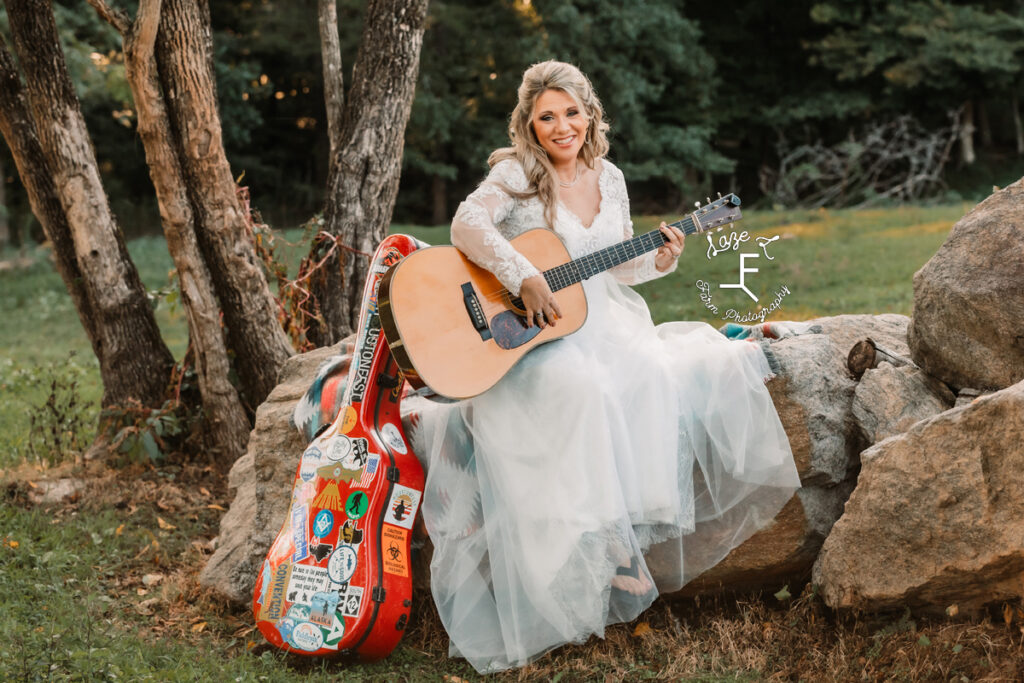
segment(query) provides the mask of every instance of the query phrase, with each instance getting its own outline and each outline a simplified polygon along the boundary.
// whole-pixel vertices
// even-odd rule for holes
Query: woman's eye
[[[548,115],[544,115],[540,117],[542,121],[550,121],[554,118],[552,116]]]
[[[578,115],[578,112],[575,110],[569,110],[567,113],[568,116],[572,117]]]

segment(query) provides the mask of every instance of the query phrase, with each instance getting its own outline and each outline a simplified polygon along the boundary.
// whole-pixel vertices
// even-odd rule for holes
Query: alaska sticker
[[[406,529],[411,529],[414,521],[421,494],[420,492],[408,487],[395,484],[388,506],[385,518],[386,522],[400,526]]]
[[[268,590],[259,615],[260,620],[275,622],[282,617],[286,591],[293,567],[291,563],[283,562],[274,569]]]
[[[384,524],[382,534],[383,560],[383,571],[392,574],[403,577],[409,577],[408,559],[406,550],[409,531],[405,529],[386,524]]]
[[[357,563],[357,558],[355,550],[349,546],[340,546],[333,552],[328,560],[327,571],[331,580],[336,583],[347,583],[354,573]]]
[[[322,567],[303,565],[295,565],[292,570],[287,589],[286,597],[289,602],[304,605],[310,605],[315,594],[328,591],[331,583],[328,570]]]
[[[398,453],[407,454],[407,448],[405,442],[396,426],[390,423],[385,423],[380,431],[385,441],[390,448]]]
[[[333,626],[334,614],[338,606],[339,598],[339,594],[336,592],[317,592],[312,596],[309,621],[313,623],[329,629]]]
[[[323,538],[327,536],[333,528],[334,522],[333,514],[330,510],[324,509],[316,514],[313,524],[313,535],[318,538]]]
[[[342,597],[341,606],[343,616],[348,617],[357,617],[362,600],[364,587],[350,586],[346,594]]]
[[[320,628],[314,624],[306,622],[296,625],[292,631],[291,636],[291,641],[294,646],[302,650],[309,651],[314,651],[322,647],[324,641],[323,634]]]
[[[366,512],[369,505],[369,501],[368,497],[364,491],[356,491],[351,493],[346,502],[345,511],[347,516],[353,520],[361,518]]]
[[[292,562],[298,562],[308,557],[308,544],[307,531],[308,511],[306,506],[298,504],[293,506],[291,517],[291,526],[295,550],[292,556]]]

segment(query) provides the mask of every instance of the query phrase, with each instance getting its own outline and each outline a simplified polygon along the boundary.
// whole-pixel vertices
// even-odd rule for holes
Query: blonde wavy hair
[[[524,72],[522,82],[518,90],[518,102],[511,115],[508,129],[511,146],[495,150],[487,160],[491,167],[506,159],[515,159],[521,164],[529,183],[527,190],[519,192],[500,183],[502,189],[520,200],[537,196],[543,204],[548,227],[554,227],[554,214],[557,195],[557,175],[545,149],[540,144],[531,124],[536,101],[546,90],[559,90],[574,99],[588,120],[588,128],[579,157],[587,167],[593,169],[595,160],[604,157],[610,149],[606,134],[610,126],[604,119],[603,109],[590,81],[577,67],[567,63],[549,60],[532,65]]]

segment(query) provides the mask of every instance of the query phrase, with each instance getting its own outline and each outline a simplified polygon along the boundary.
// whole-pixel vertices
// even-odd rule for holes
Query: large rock
[[[1024,381],[918,423],[907,432],[883,441],[861,454],[863,468],[844,513],[825,542],[812,576],[826,602],[831,606],[872,611],[906,607],[941,610],[954,603],[961,611],[974,610],[992,602],[1024,598]]]
[[[306,445],[305,440],[292,423],[292,414],[297,403],[303,396],[321,364],[330,357],[339,353],[342,343],[333,347],[326,347],[290,358],[282,368],[278,385],[257,410],[255,427],[250,436],[246,453],[235,462],[229,474],[229,487],[236,491],[234,500],[221,521],[221,527],[215,551],[200,575],[200,583],[235,602],[244,604],[251,601],[256,578],[269,548],[286,517],[298,460]]]
[[[946,385],[932,378],[914,366],[895,366],[887,362],[882,362],[875,368],[866,371],[856,387],[852,405],[852,416],[866,444],[874,444],[891,436],[905,432],[915,423],[945,411],[953,406],[955,397]]]
[[[1024,379],[1024,330],[1020,327],[1024,316],[1024,180],[1020,180],[983,201],[956,224],[940,249],[914,276],[914,312],[909,334],[910,347],[915,362],[928,373],[957,388],[1000,389]]]

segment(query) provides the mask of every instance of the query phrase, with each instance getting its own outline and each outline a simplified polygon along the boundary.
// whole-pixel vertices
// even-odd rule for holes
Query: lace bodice
[[[525,173],[517,161],[505,160],[495,165],[483,183],[461,203],[454,217],[451,229],[451,240],[470,260],[493,273],[510,292],[517,296],[523,279],[539,274],[538,270],[510,244],[509,240],[530,229],[545,226],[544,207],[538,198],[516,199],[501,188],[502,184],[516,191],[525,191],[529,185]],[[579,218],[559,201],[557,208],[554,231],[563,241],[572,258],[577,258],[632,237],[633,230],[625,181],[621,171],[606,159],[602,159],[599,180],[601,198],[599,211],[589,228],[583,225]],[[665,273],[656,270],[654,251],[609,270],[620,283],[630,285],[637,284],[663,276],[675,269],[675,264]]]

